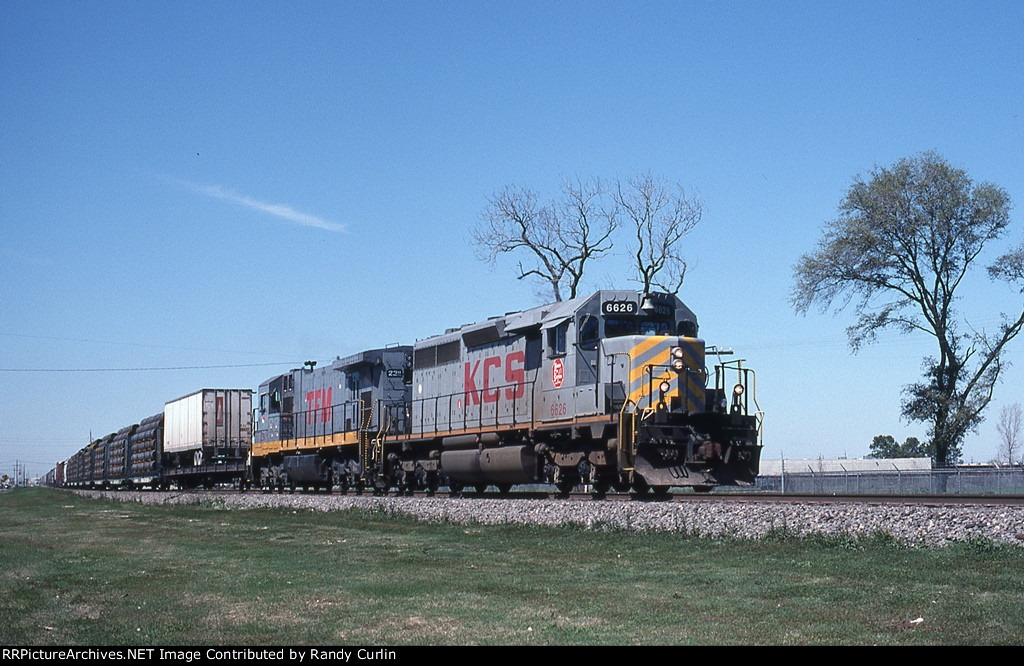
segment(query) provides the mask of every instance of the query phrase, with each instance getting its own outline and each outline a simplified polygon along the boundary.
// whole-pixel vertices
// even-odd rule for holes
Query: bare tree
[[[815,252],[803,256],[795,268],[796,283],[791,300],[797,311],[805,313],[815,302],[824,310],[838,299],[840,311],[856,298],[857,323],[847,329],[853,351],[874,339],[879,330],[892,327],[905,332],[921,331],[935,338],[938,355],[924,360],[925,381],[905,387],[904,417],[929,423],[930,446],[938,466],[958,461],[962,438],[979,424],[1003,367],[1003,349],[1024,328],[1024,310],[1015,318],[1004,317],[996,332],[960,333],[960,320],[954,306],[957,289],[988,243],[1001,238],[1009,222],[1010,199],[1005,190],[989,183],[974,184],[964,171],[953,167],[937,154],[930,152],[899,161],[894,167],[875,169],[867,183],[858,176],[839,207],[839,218],[828,224]],[[1024,252],[1020,248],[1001,257],[988,271],[992,278],[1020,284],[1024,293]]]
[[[614,213],[601,207],[602,184],[597,179],[586,182],[563,180],[561,200],[541,204],[536,193],[528,188],[509,186],[490,198],[482,217],[482,224],[473,231],[473,239],[482,260],[494,263],[499,255],[508,253],[525,254],[527,259],[518,263],[518,280],[533,276],[548,285],[555,301],[561,301],[563,289],[568,289],[568,298],[576,298],[588,261],[609,251],[612,246],[611,237],[617,225]]]
[[[694,197],[688,197],[681,186],[670,187],[665,181],[656,179],[649,174],[644,174],[625,182],[619,182],[614,193],[615,203],[633,223],[636,236],[635,260],[636,280],[643,285],[643,293],[649,293],[654,286],[670,294],[676,294],[682,285],[687,265],[680,252],[679,241],[698,224],[702,216],[703,206],[701,201]]]
[[[1022,448],[1024,448],[1024,441],[1022,441],[1022,429],[1024,425],[1022,421],[1022,412],[1020,403],[1002,406],[1000,413],[1000,418],[997,428],[1000,440],[999,459],[1009,464],[1024,464],[1024,456],[1022,456]]]

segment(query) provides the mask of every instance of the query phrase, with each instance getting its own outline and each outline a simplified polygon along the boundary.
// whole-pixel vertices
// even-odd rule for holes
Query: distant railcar
[[[172,486],[186,488],[224,484],[245,485],[249,477],[248,460],[251,448],[252,430],[252,389],[203,389],[165,404],[164,411],[94,441],[67,459],[63,465],[63,486],[79,488],[168,488]],[[165,423],[170,423],[170,438],[165,438]]]

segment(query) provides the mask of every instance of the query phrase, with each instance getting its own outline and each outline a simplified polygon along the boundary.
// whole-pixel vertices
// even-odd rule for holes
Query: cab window
[[[698,331],[696,322],[689,320],[684,320],[679,322],[678,327],[678,335],[685,337],[690,337],[694,338],[697,337],[697,331]]]
[[[586,351],[592,351],[597,349],[599,337],[599,322],[597,318],[591,315],[585,315],[579,328],[579,344],[580,348]]]
[[[567,336],[569,320],[555,327],[548,329],[548,348],[550,356],[563,355],[566,353],[567,343]]]
[[[606,318],[605,323],[605,338],[611,338],[632,335],[636,334],[636,318]]]
[[[656,320],[646,319],[640,321],[639,330],[640,335],[651,335],[666,336],[671,335],[673,331],[673,323],[662,320]]]

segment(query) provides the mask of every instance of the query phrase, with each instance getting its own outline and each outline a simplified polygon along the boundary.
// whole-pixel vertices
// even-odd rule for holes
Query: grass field
[[[202,645],[613,644],[1024,644],[1024,548],[977,543],[934,549],[910,549],[884,539],[798,539],[780,535],[760,541],[696,539],[678,535],[513,526],[438,525],[366,512],[326,513],[137,505],[90,499],[46,488],[0,492],[0,645]]]

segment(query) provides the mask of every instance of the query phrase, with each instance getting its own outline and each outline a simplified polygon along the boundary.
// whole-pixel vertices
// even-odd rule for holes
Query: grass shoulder
[[[379,511],[354,510],[331,512],[288,509],[226,509],[209,506],[159,506],[94,499],[49,489],[27,489],[0,495],[2,566],[0,573],[0,641],[7,645],[286,644],[1019,644],[1024,632],[1024,549],[979,542],[936,548],[911,548],[884,536],[796,538],[781,532],[760,540],[694,538],[686,535],[572,527],[430,523]]]

